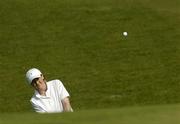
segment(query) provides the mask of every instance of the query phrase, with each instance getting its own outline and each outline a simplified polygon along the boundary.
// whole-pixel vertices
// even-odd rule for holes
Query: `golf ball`
[[[129,34],[127,32],[123,32],[123,35],[126,36]]]

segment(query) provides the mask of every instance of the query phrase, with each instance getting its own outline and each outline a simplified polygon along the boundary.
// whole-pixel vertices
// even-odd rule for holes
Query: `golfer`
[[[48,113],[67,112],[72,112],[73,110],[70,103],[69,98],[69,94],[60,80],[53,80],[46,82],[46,80],[40,70],[36,69],[37,68],[32,68],[27,71],[26,76],[28,82],[35,90],[34,94],[31,99],[30,101],[35,111],[39,113]]]

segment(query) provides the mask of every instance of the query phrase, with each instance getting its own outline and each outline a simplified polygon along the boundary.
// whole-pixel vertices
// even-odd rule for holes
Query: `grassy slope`
[[[166,106],[158,106],[138,107],[132,107],[120,109],[107,109],[97,110],[99,109],[88,111],[80,111],[72,113],[54,114],[42,114],[24,113],[4,114],[0,114],[0,123],[3,124],[24,124],[22,123],[31,124],[50,124],[48,123],[57,124],[61,123],[66,124],[117,124],[167,124],[176,124],[180,123],[180,117],[179,119],[180,109],[180,105],[170,105]]]
[[[0,2],[0,58],[0,77],[1,81],[0,94],[0,111],[3,112],[16,111],[14,112],[30,111],[31,107],[28,101],[31,97],[32,91],[25,83],[24,75],[27,69],[34,66],[40,68],[46,75],[48,79],[60,78],[72,95],[72,103],[75,109],[101,108],[110,107],[121,107],[127,105],[158,104],[171,103],[180,102],[179,81],[180,66],[179,62],[180,58],[180,46],[179,42],[180,36],[179,12],[180,4],[177,0],[171,2],[158,0],[157,2],[149,0],[97,0],[43,0],[33,0],[29,1],[19,0],[4,0]],[[128,37],[122,37],[122,31],[128,31]]]

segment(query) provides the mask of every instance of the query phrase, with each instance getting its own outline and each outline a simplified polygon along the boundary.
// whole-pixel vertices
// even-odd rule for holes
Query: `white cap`
[[[39,70],[35,68],[31,68],[33,69],[29,69],[26,74],[26,78],[29,84],[31,84],[33,79],[41,77],[42,72],[41,74],[40,70]]]

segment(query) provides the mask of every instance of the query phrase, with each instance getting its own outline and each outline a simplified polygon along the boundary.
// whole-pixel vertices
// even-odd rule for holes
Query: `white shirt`
[[[41,113],[51,113],[62,112],[63,110],[63,106],[61,100],[69,96],[69,94],[60,80],[51,80],[53,81],[48,81],[47,83],[47,87],[46,96],[41,96],[38,91],[35,90],[35,92],[33,96],[30,101],[35,111]]]

